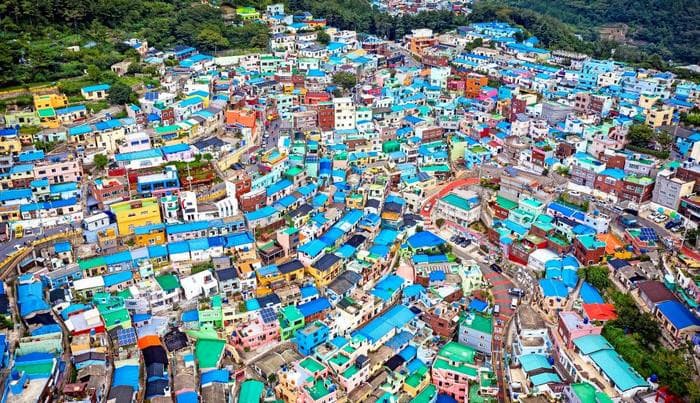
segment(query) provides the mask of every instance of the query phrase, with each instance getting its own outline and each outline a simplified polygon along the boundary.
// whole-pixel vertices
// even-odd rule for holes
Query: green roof
[[[54,108],[48,107],[50,108],[44,108],[37,110],[39,118],[55,117],[56,115]]]
[[[596,390],[594,386],[588,383],[580,383],[572,384],[571,388],[573,392],[579,399],[583,403],[612,403],[612,399],[604,393]]]
[[[125,323],[130,324],[131,322],[130,316],[128,311],[124,308],[118,309],[105,313],[101,313],[104,321],[107,328],[111,328],[117,325]]]
[[[492,318],[483,316],[484,315],[472,314],[465,317],[462,323],[466,326],[479,332],[488,334],[492,334]]]
[[[625,177],[624,180],[625,181],[632,183],[637,184],[644,186],[650,185],[654,183],[654,179],[647,177],[639,177],[632,175]]]
[[[538,208],[542,206],[543,204],[542,202],[536,199],[530,198],[526,198],[528,199],[521,200],[521,203],[534,208]]]
[[[170,292],[180,287],[179,279],[175,275],[171,274],[164,274],[155,278],[156,280],[163,290],[167,292]]]
[[[443,197],[441,200],[457,208],[464,210],[471,210],[472,208],[468,200],[455,194],[451,193]]]
[[[450,168],[448,165],[444,164],[436,164],[438,165],[433,165],[423,166],[419,168],[421,172],[450,172]]]
[[[500,207],[505,209],[508,210],[512,210],[518,207],[518,204],[515,202],[501,196],[497,196],[496,202]]]
[[[472,348],[468,346],[455,342],[449,342],[438,352],[438,357],[441,357],[451,361],[474,364],[475,360],[474,360],[476,351]]]
[[[437,389],[435,385],[430,384],[420,392],[415,398],[411,400],[411,403],[429,403],[434,401],[433,399],[437,394]]]
[[[593,235],[589,234],[590,235],[586,235],[578,237],[579,242],[588,250],[592,250],[601,248],[605,248],[606,243],[599,240]]]
[[[521,356],[520,355],[519,360],[521,365],[524,372],[528,372],[533,371],[544,368],[547,369],[551,368],[552,366],[549,362],[546,356],[541,354],[525,354]]]
[[[343,354],[336,354],[328,361],[338,366],[342,366],[346,364],[346,363],[350,361],[349,357]]]
[[[311,395],[314,400],[318,400],[329,394],[330,392],[323,379],[317,379],[311,387],[307,387]]]
[[[532,381],[533,385],[538,386],[543,385],[549,383],[557,383],[561,382],[561,378],[555,373],[548,372],[544,372],[531,376],[530,379]]]
[[[53,360],[48,362],[38,363],[34,362],[20,363],[15,363],[14,369],[19,372],[24,372],[28,375],[49,375],[52,371],[55,364]]]
[[[218,364],[226,342],[224,340],[199,338],[197,341],[195,347],[195,354],[200,368],[216,368]]]
[[[349,379],[358,372],[359,372],[359,370],[356,365],[352,365],[346,369],[346,370],[340,375],[346,379]]]
[[[469,400],[468,398],[469,403],[487,403],[496,402],[495,398],[490,397],[486,397],[479,395],[480,388],[478,384],[472,383],[469,387]]]
[[[294,166],[290,168],[285,172],[285,175],[290,176],[295,176],[303,172],[303,169],[297,166]]]
[[[314,373],[319,372],[325,369],[326,367],[314,359],[310,357],[307,357],[299,363],[300,366],[310,372]]]
[[[244,381],[241,385],[241,387],[238,400],[241,402],[259,402],[263,394],[264,388],[264,383],[260,381],[252,379],[249,379]]]
[[[290,305],[283,308],[281,312],[283,318],[290,324],[300,319],[303,319],[304,317],[300,310],[294,305]]]
[[[106,266],[106,262],[104,258],[105,257],[100,256],[98,257],[97,257],[85,260],[80,260],[78,261],[78,265],[81,270],[87,270],[98,267],[105,266]]]
[[[605,349],[590,354],[590,358],[615,385],[619,389],[624,392],[637,387],[647,387],[648,383],[624,360],[620,357],[618,353],[611,349]]]
[[[574,339],[574,345],[579,349],[581,354],[588,355],[601,350],[612,349],[612,347],[604,337],[600,335],[596,334],[590,334],[592,335],[587,335]]]

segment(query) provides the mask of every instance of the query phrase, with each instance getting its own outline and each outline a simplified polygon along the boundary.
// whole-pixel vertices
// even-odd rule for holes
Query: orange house
[[[256,115],[255,111],[248,109],[238,109],[234,110],[226,110],[226,125],[234,125],[239,124],[252,129],[256,129]]]
[[[488,85],[488,77],[478,74],[471,73],[466,77],[465,84],[465,96],[469,98],[476,98],[479,96],[481,88]]]

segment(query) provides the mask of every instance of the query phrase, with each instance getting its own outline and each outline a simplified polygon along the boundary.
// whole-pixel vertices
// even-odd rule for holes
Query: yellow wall
[[[122,202],[111,205],[111,209],[116,217],[119,233],[121,236],[133,234],[133,229],[140,226],[161,223],[160,207],[155,198],[148,198],[139,200]],[[142,202],[140,207],[132,206],[138,202]]]

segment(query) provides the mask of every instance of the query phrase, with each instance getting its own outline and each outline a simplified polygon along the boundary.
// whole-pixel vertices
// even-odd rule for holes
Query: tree
[[[121,82],[117,82],[112,85],[109,91],[108,100],[111,104],[119,105],[123,105],[131,102],[133,94],[131,87]]]
[[[657,132],[655,140],[658,144],[662,150],[667,149],[670,147],[673,142],[673,136],[671,136],[668,132],[664,130],[661,130]]]
[[[443,218],[438,218],[435,222],[435,223],[438,228],[442,228],[445,223],[445,219]]]
[[[196,36],[196,43],[201,47],[208,50],[214,50],[228,47],[230,44],[227,38],[222,35],[220,31],[209,27],[201,30]]]
[[[357,81],[356,75],[348,72],[341,71],[333,75],[332,80],[333,83],[341,87],[347,91],[352,88],[356,85]]]
[[[584,273],[586,281],[592,285],[597,289],[601,291],[604,291],[612,285],[609,278],[609,269],[605,266],[592,266],[584,269]]]
[[[635,124],[630,127],[627,135],[627,139],[629,143],[635,146],[642,147],[646,148],[655,136],[653,129],[645,125],[641,124]]]
[[[323,30],[319,30],[317,33],[316,37],[318,42],[324,45],[327,45],[330,41],[330,36],[327,32]]]
[[[100,170],[104,169],[108,164],[109,162],[108,157],[103,154],[99,153],[94,156],[94,164],[97,169]]]

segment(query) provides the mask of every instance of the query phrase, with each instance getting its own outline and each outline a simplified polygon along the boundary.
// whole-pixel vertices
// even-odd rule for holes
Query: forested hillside
[[[672,59],[677,62],[696,63],[700,62],[700,23],[700,1],[696,0],[505,0],[508,5],[535,11],[547,15],[574,26],[583,37],[590,40],[596,39],[595,33],[598,27],[612,23],[624,23],[630,27],[629,38],[640,43],[641,49],[649,53],[658,54],[663,60]]]
[[[39,0],[0,0],[0,86],[57,80],[61,78],[79,76],[91,64],[102,70],[108,69],[110,65],[134,54],[120,41],[133,37],[148,40],[149,44],[162,49],[178,44],[189,44],[205,50],[224,49],[257,49],[266,47],[269,38],[267,26],[263,24],[226,24],[219,9],[204,5],[199,0]],[[80,51],[75,52],[68,50],[69,46],[81,46]]]

